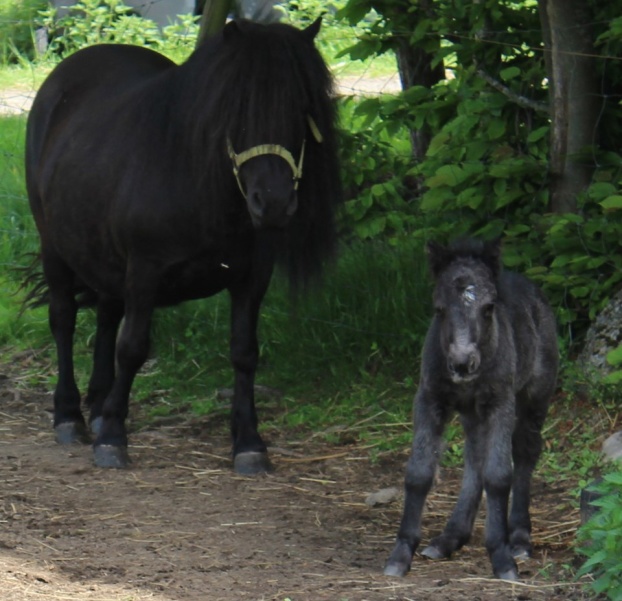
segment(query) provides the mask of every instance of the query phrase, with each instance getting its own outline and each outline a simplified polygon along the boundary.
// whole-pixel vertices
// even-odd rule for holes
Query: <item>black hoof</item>
[[[55,426],[55,436],[56,442],[63,445],[74,444],[74,443],[89,444],[91,441],[89,434],[83,422],[64,422]]]
[[[445,559],[446,557],[437,547],[430,545],[425,548],[421,553],[421,555],[429,559],[436,560]]]
[[[90,429],[93,435],[96,437],[100,434],[102,427],[103,421],[103,417],[99,416],[90,421]]]
[[[97,467],[117,469],[123,469],[128,467],[130,461],[127,448],[123,446],[118,446],[102,444],[100,445],[94,446],[94,462]]]
[[[384,568],[384,573],[386,576],[401,577],[405,576],[410,569],[413,553],[408,543],[402,541],[398,541],[395,546]]]
[[[241,452],[236,455],[234,459],[234,468],[235,472],[244,475],[255,475],[272,471],[272,467],[269,461],[267,452]]]

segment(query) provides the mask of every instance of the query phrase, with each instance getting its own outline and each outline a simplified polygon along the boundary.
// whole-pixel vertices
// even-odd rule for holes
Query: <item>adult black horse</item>
[[[56,341],[59,375],[54,397],[54,426],[59,443],[85,442],[89,438],[74,377],[72,346],[77,309],[85,297],[97,305],[97,322],[93,369],[86,397],[94,439],[94,461],[100,467],[124,467],[128,464],[126,421],[131,384],[148,353],[153,308],[205,297],[227,289],[231,298],[231,358],[235,374],[231,424],[235,470],[252,474],[269,469],[266,445],[259,434],[253,391],[258,354],[256,331],[259,309],[276,263],[282,263],[293,287],[317,274],[335,249],[334,210],[341,197],[335,138],[335,113],[331,75],[313,43],[321,20],[301,31],[285,24],[260,25],[242,21],[229,23],[220,35],[200,46],[184,64],[178,66],[159,54],[137,46],[99,45],[76,52],[56,67],[40,88],[27,121],[26,176],[31,209],[39,232],[51,330]]]

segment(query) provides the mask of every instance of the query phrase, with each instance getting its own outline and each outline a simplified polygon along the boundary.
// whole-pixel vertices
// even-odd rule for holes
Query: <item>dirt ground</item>
[[[482,540],[483,521],[478,519],[473,541],[450,561],[433,562],[416,556],[410,574],[401,580],[381,575],[399,522],[401,498],[387,505],[370,507],[364,502],[369,492],[401,484],[405,454],[372,463],[366,450],[355,445],[325,446],[312,437],[296,443],[277,432],[267,432],[275,472],[256,478],[236,476],[231,469],[225,419],[202,418],[134,431],[131,435],[132,468],[121,471],[101,470],[92,465],[90,447],[55,445],[50,422],[52,398],[46,391],[29,389],[12,366],[0,366],[0,597],[5,601],[62,600],[107,601],[268,601],[428,601],[530,601],[586,598],[577,584],[569,580],[565,567],[574,561],[570,547],[579,518],[567,491],[535,482],[534,519],[535,558],[520,564],[522,582],[513,584],[492,579]],[[456,496],[459,473],[447,470],[429,498],[424,520],[426,537],[439,531]]]

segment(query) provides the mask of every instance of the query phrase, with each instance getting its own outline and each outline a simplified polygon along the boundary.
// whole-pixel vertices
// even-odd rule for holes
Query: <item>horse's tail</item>
[[[25,291],[25,295],[21,304],[20,315],[27,310],[46,305],[48,304],[48,287],[42,269],[40,253],[29,253],[25,256],[31,258],[28,264],[14,268],[19,275],[21,283],[17,292]]]
[[[42,269],[41,256],[39,253],[30,253],[27,255],[31,259],[29,263],[23,266],[14,268],[20,274],[21,284],[18,290],[25,292],[20,311],[21,316],[26,310],[48,305],[49,301],[49,288]],[[97,302],[97,294],[82,282],[77,279],[74,283],[74,295],[79,307],[94,306]]]

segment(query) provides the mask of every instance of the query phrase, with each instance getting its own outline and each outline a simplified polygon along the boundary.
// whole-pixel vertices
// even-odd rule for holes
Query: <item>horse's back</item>
[[[62,61],[48,76],[37,93],[29,115],[26,148],[28,180],[33,177],[33,171],[41,160],[44,147],[54,132],[71,127],[79,116],[89,114],[93,120],[97,119],[99,107],[110,103],[116,95],[127,94],[175,65],[171,60],[158,53],[142,47],[118,44],[103,44],[82,49]]]
[[[541,289],[532,281],[526,277],[512,272],[503,272],[500,279],[500,291],[503,304],[506,308],[511,325],[516,349],[517,364],[516,375],[517,389],[528,388],[528,396],[533,396],[533,386],[554,388],[558,365],[558,352],[556,320],[552,309]],[[541,396],[547,396],[543,392]]]

